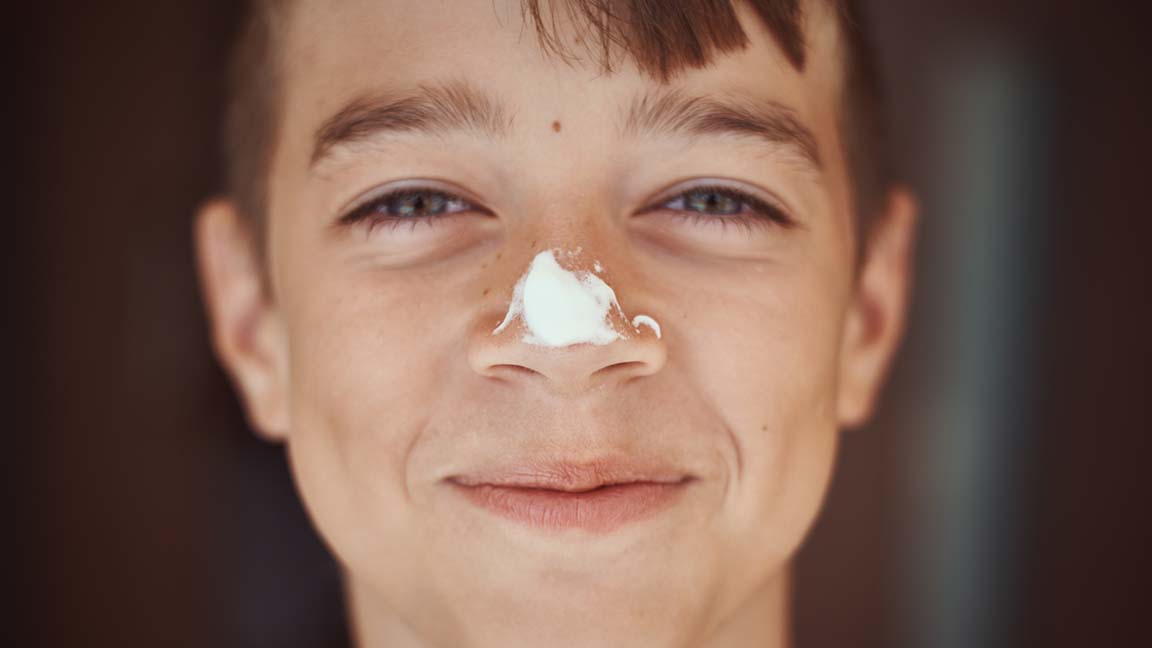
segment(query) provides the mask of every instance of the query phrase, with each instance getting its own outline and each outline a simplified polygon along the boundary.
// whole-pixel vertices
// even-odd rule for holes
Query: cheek
[[[740,456],[727,496],[727,533],[737,549],[730,553],[745,565],[783,562],[794,552],[819,508],[833,461],[836,440],[835,401],[838,351],[843,313],[839,290],[818,275],[799,276],[781,268],[732,285],[732,290],[686,309],[692,315],[683,321],[695,331],[701,332],[684,352],[706,396],[731,431]]]
[[[312,292],[318,299],[295,312],[292,324],[292,400],[295,431],[312,435],[318,427],[338,436],[337,443],[401,443],[421,402],[429,394],[429,384],[435,374],[438,342],[435,335],[443,314],[436,311],[448,300],[417,299],[410,289],[378,282],[368,277],[346,277],[333,285],[321,286]]]
[[[402,543],[412,534],[388,532],[407,529],[418,522],[407,518],[406,458],[430,411],[442,362],[449,355],[451,314],[444,310],[457,301],[448,296],[427,299],[407,283],[391,282],[374,273],[348,274],[328,278],[316,277],[306,284],[307,294],[299,293],[290,311],[292,427],[289,444],[298,486],[319,528],[345,561],[380,568],[381,543]],[[416,555],[416,548],[393,546],[398,555]],[[364,528],[383,529],[374,539],[362,538]]]

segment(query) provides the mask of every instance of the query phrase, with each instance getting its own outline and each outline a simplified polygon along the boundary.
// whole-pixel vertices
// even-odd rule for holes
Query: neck
[[[791,648],[789,620],[790,608],[790,570],[786,569],[780,576],[769,581],[719,626],[704,643],[692,643],[705,648]],[[413,628],[401,619],[372,592],[349,575],[345,574],[346,597],[354,647],[363,648],[433,648],[434,644],[421,637]]]
[[[717,628],[705,645],[709,648],[791,648],[790,626],[791,568],[788,567],[764,585]]]

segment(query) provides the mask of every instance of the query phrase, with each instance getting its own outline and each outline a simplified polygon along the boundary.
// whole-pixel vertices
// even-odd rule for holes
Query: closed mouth
[[[534,527],[553,531],[575,529],[596,533],[605,533],[652,516],[671,505],[696,478],[674,469],[617,462],[584,463],[522,464],[518,467],[451,477],[446,481],[472,504],[505,518]]]

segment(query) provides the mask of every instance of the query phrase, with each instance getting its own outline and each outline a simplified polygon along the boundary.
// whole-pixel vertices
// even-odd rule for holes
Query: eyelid
[[[661,198],[642,211],[660,210],[669,202],[696,191],[712,191],[729,194],[748,205],[763,220],[786,228],[799,227],[799,221],[793,216],[793,212],[778,199],[762,197],[753,191],[729,184],[721,180],[706,180],[687,186],[678,183],[673,191],[663,193]],[[706,220],[710,219],[723,222],[735,221],[745,217],[734,215],[725,217],[721,215],[716,216],[683,210],[678,210]]]
[[[408,178],[397,182],[378,185],[345,202],[335,213],[345,214],[365,204],[390,194],[405,191],[422,191],[442,193],[462,200],[471,204],[482,202],[467,191],[457,187],[453,183],[435,178]]]
[[[336,212],[338,215],[334,223],[335,227],[351,225],[363,220],[369,216],[365,211],[383,199],[408,192],[415,193],[441,194],[451,199],[465,203],[470,209],[491,215],[491,211],[481,206],[479,201],[471,197],[469,192],[454,188],[451,183],[429,178],[405,179],[398,183],[379,186],[361,194],[348,202]],[[404,218],[395,220],[413,222],[432,219],[426,218]]]

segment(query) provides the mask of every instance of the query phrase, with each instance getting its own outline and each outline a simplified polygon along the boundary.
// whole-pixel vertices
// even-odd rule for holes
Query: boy
[[[839,431],[866,420],[902,330],[915,216],[912,200],[885,175],[873,76],[852,2],[508,0],[258,2],[238,52],[229,130],[230,193],[204,206],[196,225],[201,274],[216,347],[259,434],[286,445],[298,489],[315,524],[342,567],[358,646],[788,646],[788,567],[825,494]]]

